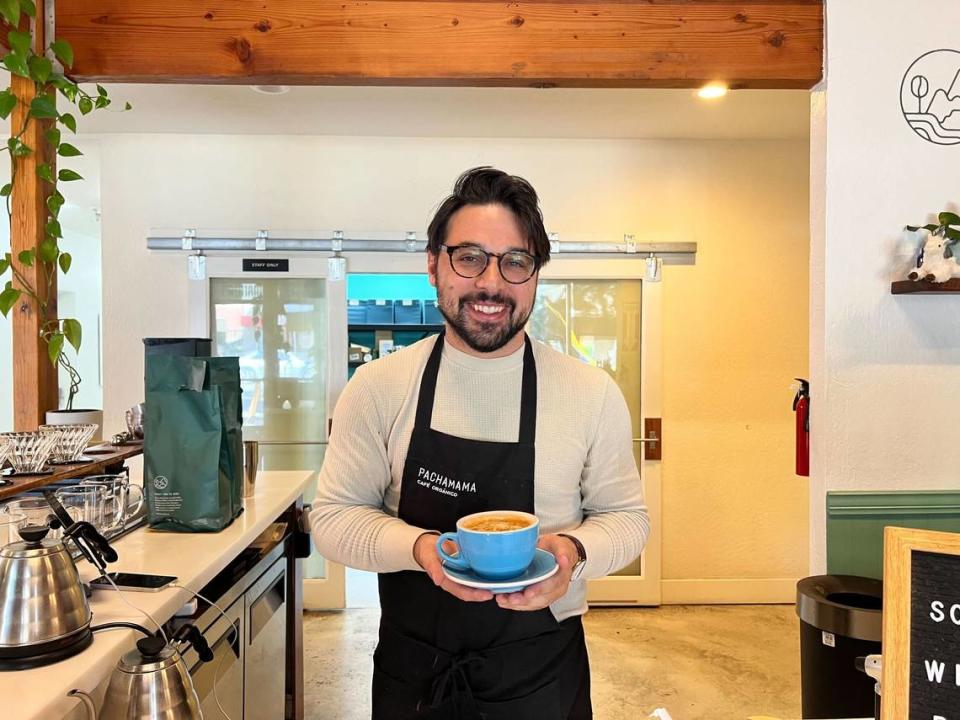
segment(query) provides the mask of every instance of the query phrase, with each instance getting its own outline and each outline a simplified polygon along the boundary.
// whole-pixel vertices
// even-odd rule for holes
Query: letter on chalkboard
[[[938,600],[931,603],[931,611],[930,616],[933,621],[938,623],[943,621],[945,619],[945,615],[943,611],[944,607],[944,603]]]
[[[929,682],[934,682],[941,683],[945,669],[945,663],[937,661],[924,660],[926,668]]]

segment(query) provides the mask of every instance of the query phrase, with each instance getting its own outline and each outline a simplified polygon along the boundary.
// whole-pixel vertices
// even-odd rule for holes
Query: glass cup
[[[78,486],[56,490],[56,497],[75,521],[83,520],[90,523],[102,534],[105,530],[105,511],[110,502],[106,488],[94,485],[88,486]]]
[[[53,510],[44,498],[35,496],[27,496],[10,500],[0,507],[0,515],[6,516],[13,515],[23,518],[20,526],[26,525],[49,526],[50,521],[55,518]],[[50,529],[47,538],[58,539],[62,537],[62,528]],[[76,519],[75,512],[71,515]]]
[[[94,486],[103,488],[106,494],[106,501],[103,514],[104,532],[112,533],[122,530],[129,518],[139,512],[144,502],[143,489],[139,486],[131,483],[128,475],[122,474],[87,476],[80,481],[80,487]]]
[[[0,515],[0,548],[21,540],[18,532],[19,528],[26,524],[26,516],[20,514],[8,512],[2,512]]]

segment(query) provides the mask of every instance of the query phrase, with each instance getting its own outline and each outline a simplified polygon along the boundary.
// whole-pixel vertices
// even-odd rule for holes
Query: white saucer
[[[518,592],[528,586],[546,579],[555,574],[559,568],[558,564],[554,556],[547,551],[537,548],[534,559],[525,571],[516,577],[501,581],[493,581],[487,580],[472,571],[462,571],[449,567],[444,563],[442,569],[445,575],[454,582],[469,587],[488,590],[495,594]]]

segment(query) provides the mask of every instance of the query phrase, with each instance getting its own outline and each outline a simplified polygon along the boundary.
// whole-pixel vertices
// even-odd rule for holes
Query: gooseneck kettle
[[[48,497],[53,512],[47,525],[26,525],[19,529],[21,540],[0,549],[0,613],[4,620],[0,625],[0,670],[18,670],[41,666],[67,658],[85,649],[92,641],[90,607],[75,563],[65,543],[70,539],[96,567],[103,571],[106,563],[116,560],[117,554],[91,524],[84,522],[74,522],[52,494]],[[64,540],[47,538],[50,528],[64,527]]]
[[[203,662],[210,662],[214,656],[199,630],[194,626],[188,624],[180,628],[169,643],[139,628],[147,636],[138,640],[135,648],[122,656],[110,678],[103,705],[98,715],[90,696],[76,689],[71,693],[82,700],[92,720],[203,720],[199,700],[180,650],[186,644],[192,645]]]

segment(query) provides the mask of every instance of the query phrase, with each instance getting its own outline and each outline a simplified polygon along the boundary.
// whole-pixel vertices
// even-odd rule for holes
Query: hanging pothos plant
[[[111,103],[106,90],[97,84],[95,95],[82,88],[54,66],[53,57],[66,69],[73,66],[73,50],[66,40],[56,40],[40,53],[34,51],[33,32],[15,29],[30,26],[29,20],[36,19],[36,7],[33,0],[0,0],[0,17],[13,28],[7,34],[7,49],[0,62],[10,73],[32,81],[35,89],[32,99],[17,97],[12,86],[0,92],[0,118],[8,119],[19,104],[25,105],[26,113],[23,125],[10,134],[5,149],[10,155],[10,179],[0,189],[0,196],[5,199],[12,237],[12,197],[15,177],[23,165],[22,160],[36,150],[22,140],[32,122],[46,121],[50,124],[43,134],[53,157],[68,158],[83,155],[78,148],[62,139],[63,128],[75,135],[77,128],[76,115],[57,110],[55,99],[57,92],[82,115],[107,108]],[[79,373],[65,351],[65,341],[78,353],[81,345],[82,331],[80,322],[73,318],[57,318],[55,298],[50,297],[56,272],[68,273],[72,263],[71,254],[61,250],[59,244],[63,236],[58,216],[65,200],[59,189],[59,183],[81,180],[82,175],[62,165],[55,173],[50,164],[38,164],[36,169],[47,213],[43,238],[37,247],[22,251],[14,258],[9,250],[0,261],[0,279],[9,271],[10,275],[0,295],[0,311],[5,316],[23,296],[36,305],[41,323],[40,336],[45,343],[51,363],[63,369],[71,380],[65,409],[71,409],[81,380]],[[38,267],[37,281],[46,287],[33,284],[23,271],[23,267]]]

